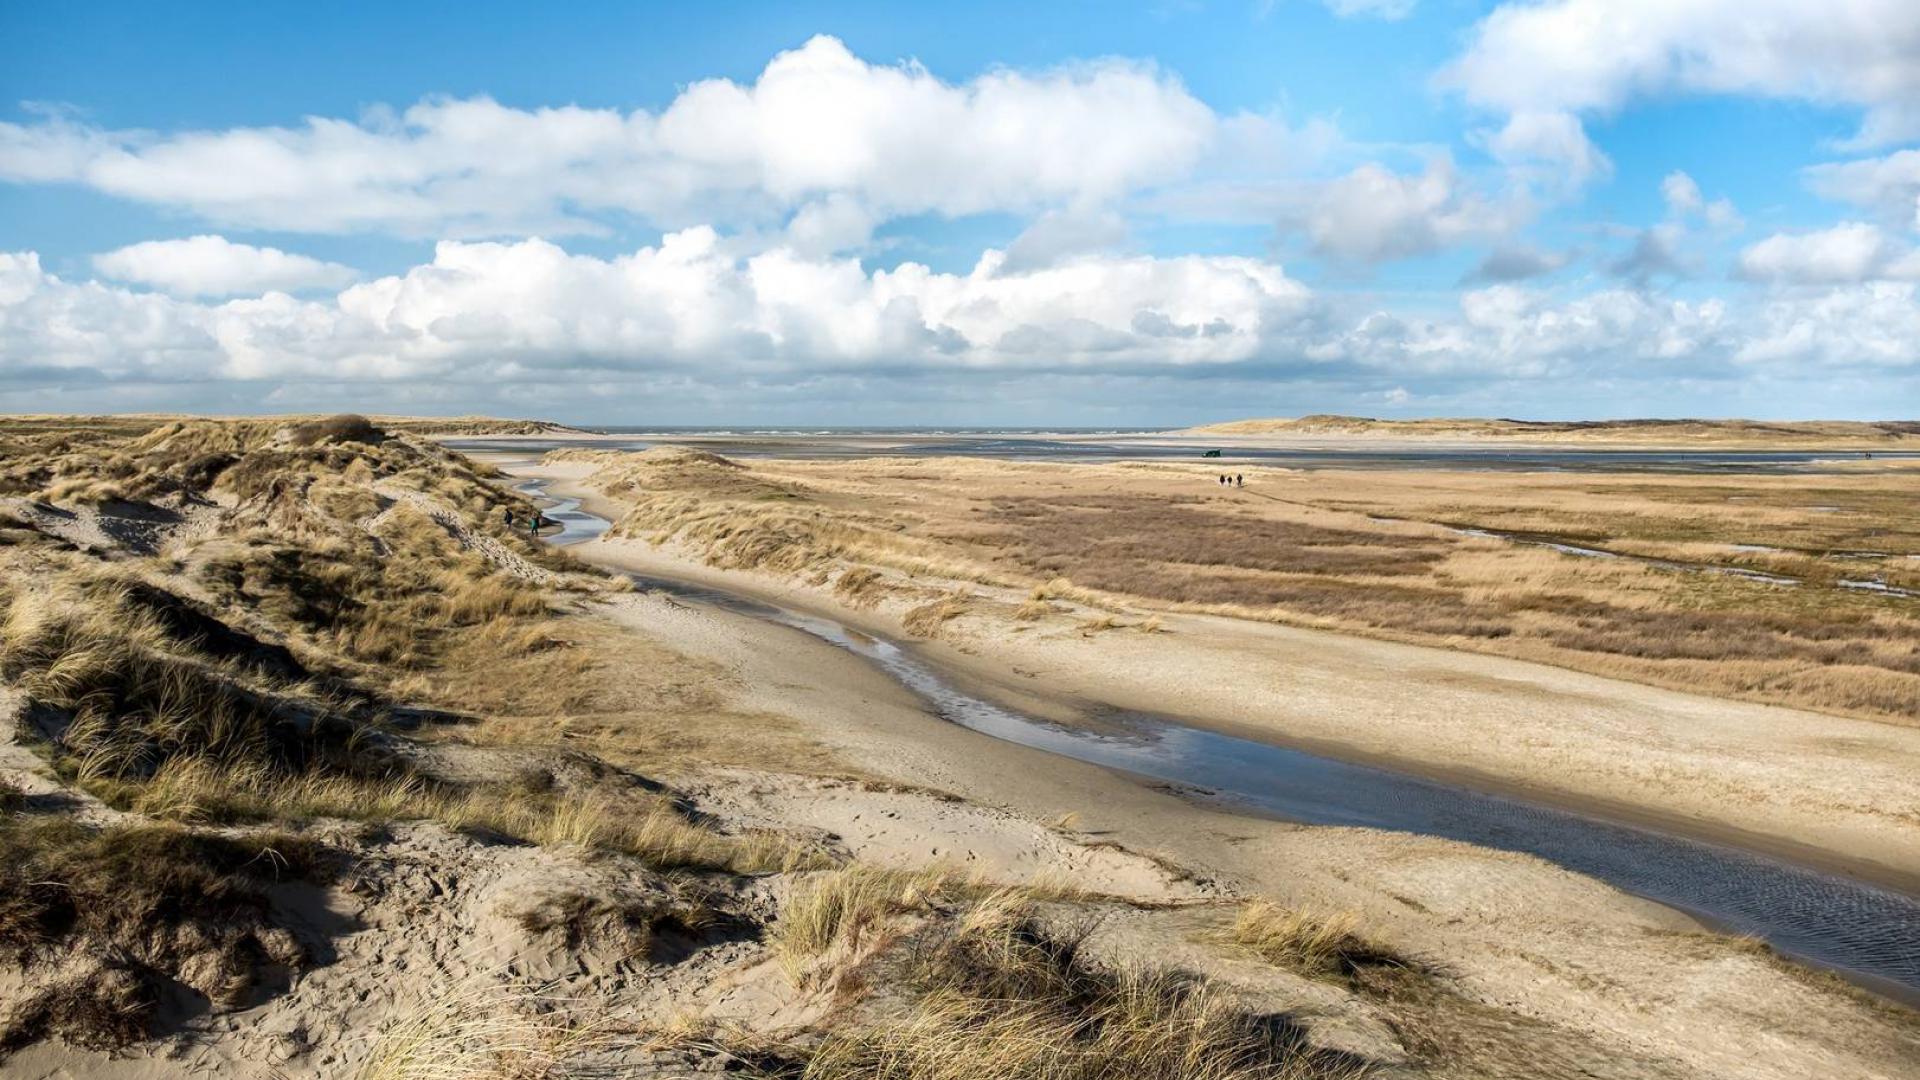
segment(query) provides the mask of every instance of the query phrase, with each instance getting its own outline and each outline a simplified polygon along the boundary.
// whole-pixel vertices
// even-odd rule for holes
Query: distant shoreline
[[[1235,420],[1183,428],[1142,426],[926,425],[573,425],[547,420],[480,416],[424,417],[369,413],[372,422],[434,440],[473,438],[525,441],[559,438],[589,442],[647,439],[666,441],[749,440],[772,443],[844,440],[853,444],[882,440],[922,441],[979,439],[1034,440],[1230,450],[1293,449],[1548,450],[1600,452],[1767,451],[1920,452],[1920,421],[1787,421],[1656,419],[1549,421],[1472,418],[1390,419],[1329,415]],[[164,425],[192,419],[181,413],[135,413],[98,415],[47,413],[0,416],[0,431]],[[232,420],[282,423],[316,418],[318,414],[263,414],[223,418]]]
[[[720,441],[808,444],[842,441],[850,444],[988,439],[1192,448],[1196,451],[1245,449],[1478,451],[1643,452],[1765,452],[1920,453],[1920,435],[1718,435],[1707,437],[1662,436],[1656,427],[1598,437],[1576,433],[1470,433],[1458,430],[1382,428],[1365,431],[1313,430],[1287,427],[1265,432],[1223,430],[1228,424],[1186,429],[1099,430],[855,428],[786,429],[736,428],[623,428],[616,430],[551,429],[539,432],[438,432],[428,437],[440,439],[483,437],[507,441],[538,441],[558,436],[586,443],[644,440],[698,444]]]
[[[1423,442],[1444,440],[1472,444],[1576,446],[1591,448],[1831,449],[1920,449],[1920,421],[1902,420],[1863,421],[1780,421],[1681,419],[1640,419],[1572,421],[1538,421],[1478,418],[1444,418],[1393,420],[1354,416],[1311,415],[1295,418],[1248,419],[1192,427],[1173,433],[1181,437],[1319,440],[1407,440]]]

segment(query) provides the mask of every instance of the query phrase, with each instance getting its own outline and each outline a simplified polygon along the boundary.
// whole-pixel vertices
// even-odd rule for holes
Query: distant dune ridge
[[[19,414],[0,417],[0,436],[39,436],[62,432],[83,433],[91,437],[105,433],[120,437],[134,437],[169,424],[215,422],[249,423],[279,426],[319,422],[329,418],[321,414],[287,414],[220,417],[169,413],[130,413],[105,415],[53,414]],[[502,418],[473,415],[453,417],[422,417],[374,414],[366,419],[389,430],[430,437],[578,434],[582,430],[546,420]]]
[[[1292,418],[1256,418],[1188,428],[1180,434],[1202,436],[1293,436],[1396,437],[1523,440],[1540,442],[1679,445],[1703,444],[1808,445],[1850,445],[1863,444],[1920,446],[1920,421],[1778,421],[1683,419],[1631,419],[1576,421],[1534,421],[1499,418],[1439,418],[1395,420],[1333,414],[1315,414]]]

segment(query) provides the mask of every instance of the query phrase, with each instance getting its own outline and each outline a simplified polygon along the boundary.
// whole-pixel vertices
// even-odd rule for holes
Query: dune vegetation
[[[900,1080],[960,1080],[982,1076],[1084,1080],[1122,1076],[1173,1080],[1310,1080],[1361,1075],[1354,1063],[1307,1046],[1296,1029],[1250,1010],[1207,982],[1167,969],[1142,966],[1113,967],[1094,962],[1082,948],[1090,928],[1047,919],[1017,895],[999,894],[981,899],[955,918],[925,934],[894,976],[911,997],[905,1015],[856,1031],[834,1033],[809,1056],[801,1075],[822,1080],[889,1078]]]
[[[0,821],[0,862],[9,878],[0,905],[0,956],[27,974],[22,994],[0,1020],[0,1047],[56,1036],[83,1046],[121,1045],[144,1037],[169,984],[186,983],[220,1006],[240,1003],[259,962],[297,968],[310,961],[285,928],[268,927],[264,891],[275,883],[323,880],[364,855],[353,844],[304,836],[323,823],[435,821],[462,833],[627,856],[654,870],[753,873],[816,864],[822,856],[784,833],[718,830],[691,814],[672,791],[600,765],[567,782],[539,769],[462,778],[437,765],[432,747],[485,711],[537,706],[562,714],[594,711],[577,695],[524,694],[522,686],[575,682],[596,660],[574,635],[568,610],[617,585],[505,527],[508,510],[524,521],[534,508],[463,458],[356,416],[282,422],[178,421],[89,432],[18,435],[0,476],[8,527],[0,541],[0,662],[18,735],[77,796],[53,801],[73,811]],[[4,813],[25,813],[33,801],[9,775]]]
[[[0,1057],[67,1047],[59,1068],[80,1076],[120,1055],[285,1063],[285,1072],[372,1077],[556,1076],[666,1061],[697,1069],[744,1062],[771,1076],[935,1078],[977,1075],[982,1059],[1007,1076],[1312,1077],[1346,1075],[1352,1066],[1188,972],[1087,956],[1079,946],[1100,911],[1153,910],[1123,898],[1092,896],[1045,867],[1013,887],[942,865],[886,870],[852,862],[831,833],[709,812],[678,781],[762,791],[777,770],[833,772],[832,761],[770,716],[736,710],[714,688],[724,677],[605,616],[633,598],[629,583],[588,568],[508,527],[534,510],[489,470],[417,436],[361,416],[232,421],[134,420],[95,427],[15,421],[0,474],[0,1032]],[[718,972],[778,971],[763,992],[787,1002],[781,1022],[721,1028],[678,1019]],[[785,489],[715,459],[657,454],[650,462],[691,471],[775,512],[794,501]],[[814,544],[742,535],[734,558],[806,570]],[[943,594],[921,616],[932,630],[970,607]],[[859,552],[879,519],[821,538]]]

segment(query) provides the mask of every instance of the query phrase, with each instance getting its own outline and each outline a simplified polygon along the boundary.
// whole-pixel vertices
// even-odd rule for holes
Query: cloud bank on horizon
[[[821,33],[770,54],[753,73],[650,86],[644,68],[627,74],[657,105],[508,104],[480,93],[246,122],[106,123],[109,102],[34,100],[0,123],[0,225],[41,239],[31,248],[0,242],[0,407],[12,411],[148,408],[259,410],[325,407],[541,413],[592,421],[1002,422],[1167,423],[1266,412],[1885,416],[1920,408],[1920,6],[1905,0],[1546,0],[1497,4],[1451,32],[1452,55],[1402,63],[1404,118],[1344,110],[1340,85],[1319,88],[1332,107],[1309,113],[1290,103],[1286,69],[1262,89],[1191,82],[1168,58],[1098,49],[1015,65],[988,54],[961,74],[861,55],[843,38]],[[1396,36],[1452,15],[1408,0],[1331,0],[1236,9],[1249,34],[1322,34],[1388,64]],[[1672,149],[1726,128],[1765,136],[1695,154]]]

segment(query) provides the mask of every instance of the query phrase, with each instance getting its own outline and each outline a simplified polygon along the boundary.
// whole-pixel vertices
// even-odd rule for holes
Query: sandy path
[[[493,537],[471,530],[461,516],[441,502],[423,493],[389,485],[378,485],[375,490],[381,495],[393,500],[392,504],[363,524],[369,532],[375,532],[396,506],[404,504],[414,507],[448,530],[462,546],[477,551],[494,565],[517,577],[537,585],[552,586],[563,580],[563,576],[535,565]]]

